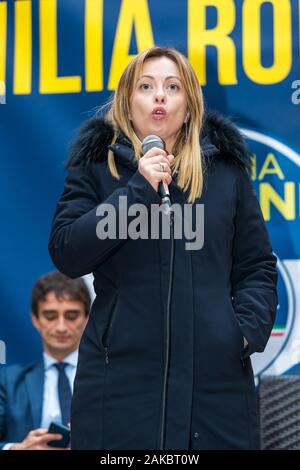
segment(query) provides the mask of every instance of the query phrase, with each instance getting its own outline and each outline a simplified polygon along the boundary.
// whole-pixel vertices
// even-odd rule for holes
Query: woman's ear
[[[188,111],[185,118],[184,123],[187,123],[188,119],[189,121],[190,116],[190,112]]]

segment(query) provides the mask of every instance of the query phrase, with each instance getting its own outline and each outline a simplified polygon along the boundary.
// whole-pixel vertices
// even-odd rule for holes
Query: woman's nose
[[[157,89],[156,93],[155,94],[155,98],[156,102],[163,102],[165,99],[165,93],[163,89]]]

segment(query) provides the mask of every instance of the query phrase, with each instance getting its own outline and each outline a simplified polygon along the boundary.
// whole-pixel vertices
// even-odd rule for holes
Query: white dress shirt
[[[41,425],[42,428],[48,428],[50,423],[54,421],[62,423],[58,392],[58,382],[59,372],[54,364],[59,362],[45,352],[43,353],[44,359],[44,384],[43,401]],[[78,350],[77,350],[64,358],[63,362],[68,364],[65,369],[65,372],[69,380],[71,389],[73,393],[73,384],[75,376],[78,357]]]
[[[44,388],[43,392],[42,415],[40,427],[47,429],[52,421],[62,423],[58,392],[58,384],[59,370],[53,365],[58,362],[58,361],[44,351],[43,355],[44,363]],[[69,380],[71,389],[73,393],[73,386],[76,370],[78,358],[78,350],[75,350],[62,361],[68,364],[65,369],[65,372]],[[8,450],[14,443],[7,443],[1,450]]]

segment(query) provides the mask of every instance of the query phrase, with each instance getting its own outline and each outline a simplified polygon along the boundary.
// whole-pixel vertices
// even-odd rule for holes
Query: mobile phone
[[[49,426],[48,431],[50,433],[57,434],[61,434],[63,439],[59,440],[53,440],[48,442],[48,445],[53,447],[57,447],[66,448],[69,446],[70,438],[70,429],[66,426],[60,423],[52,422],[51,422]]]

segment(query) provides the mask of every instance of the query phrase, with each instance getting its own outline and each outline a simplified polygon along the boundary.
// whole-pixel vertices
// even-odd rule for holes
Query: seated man
[[[62,438],[46,432],[52,420],[69,426],[70,419],[70,410],[73,382],[76,370],[79,342],[87,321],[91,302],[90,293],[83,279],[71,279],[58,272],[44,274],[34,285],[32,294],[31,315],[33,324],[40,334],[43,342],[43,361],[22,366],[18,365],[6,366],[1,366],[0,371],[0,450],[54,450],[57,448],[46,445],[48,441]]]

